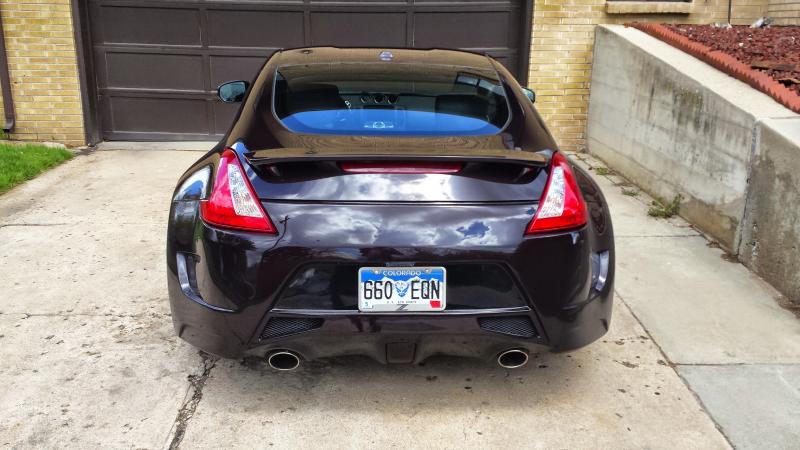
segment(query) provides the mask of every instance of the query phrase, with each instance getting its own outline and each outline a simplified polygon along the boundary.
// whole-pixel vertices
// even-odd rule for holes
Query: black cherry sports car
[[[508,369],[526,364],[529,350],[569,351],[593,342],[608,331],[613,296],[614,242],[608,207],[597,185],[558,148],[534,106],[533,93],[521,87],[504,67],[488,56],[445,50],[305,48],[280,51],[269,58],[253,82],[235,81],[220,85],[219,96],[224,102],[241,102],[239,112],[225,138],[184,173],[172,198],[167,241],[168,282],[173,321],[178,336],[205,351],[231,359],[253,354],[266,357],[273,368],[291,370],[304,360],[341,355],[366,355],[384,363],[418,363],[435,354],[492,359]]]

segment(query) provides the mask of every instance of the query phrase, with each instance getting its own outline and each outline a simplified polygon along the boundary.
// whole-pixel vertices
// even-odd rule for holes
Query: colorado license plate
[[[446,306],[446,271],[444,267],[364,267],[359,269],[358,278],[358,290],[359,310],[365,312],[443,311]]]

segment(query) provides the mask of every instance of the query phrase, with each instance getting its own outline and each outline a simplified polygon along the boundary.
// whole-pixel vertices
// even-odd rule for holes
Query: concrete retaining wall
[[[758,124],[757,138],[748,192],[748,199],[742,227],[742,237],[738,258],[746,265],[772,284],[791,299],[800,303],[800,117],[792,119],[768,119]]]
[[[800,117],[764,94],[655,38],[633,29],[610,25],[597,27],[596,35],[587,134],[588,149],[615,170],[632,180],[650,194],[668,200],[679,194],[683,196],[680,214],[715,239],[727,250],[735,254],[742,253],[742,261],[795,300],[800,301],[800,259],[797,249],[800,244],[800,150]]]

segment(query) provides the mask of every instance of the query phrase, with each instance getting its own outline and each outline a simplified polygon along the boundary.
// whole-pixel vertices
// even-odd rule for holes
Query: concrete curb
[[[632,22],[624,25],[635,28],[661,40],[697,58],[766,94],[796,113],[800,113],[800,97],[796,94],[767,75],[751,68],[746,64],[729,55],[694,41],[659,24]]]

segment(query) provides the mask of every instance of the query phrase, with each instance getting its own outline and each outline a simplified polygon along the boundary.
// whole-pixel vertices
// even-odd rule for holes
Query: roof
[[[311,47],[280,51],[278,63],[282,65],[287,65],[317,63],[378,63],[433,64],[443,64],[493,70],[494,67],[489,57],[479,54],[455,50],[431,49],[365,48]],[[391,52],[391,61],[384,61],[380,58],[381,52]]]

